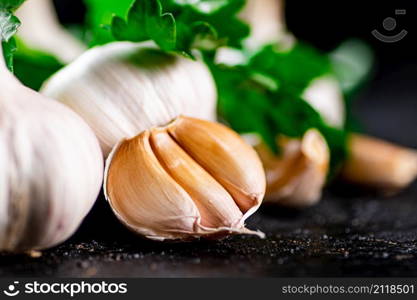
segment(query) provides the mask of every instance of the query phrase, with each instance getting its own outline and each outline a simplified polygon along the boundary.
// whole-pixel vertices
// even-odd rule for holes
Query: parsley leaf
[[[203,22],[211,25],[217,34],[217,41],[218,45],[226,45],[230,47],[241,48],[242,46],[242,41],[249,35],[250,31],[249,26],[239,19],[238,14],[245,4],[247,0],[160,0],[164,7],[174,15],[178,23],[185,25],[187,27],[195,22]],[[183,34],[188,34],[185,31]]]
[[[12,12],[16,10],[25,0],[0,0],[0,10],[3,11],[7,11]]]
[[[14,53],[14,74],[24,85],[33,89],[34,90],[39,90],[44,81],[50,77],[53,74],[63,67],[62,63],[58,61],[55,57],[42,51],[32,49],[27,46],[18,38],[16,38],[17,49]]]
[[[331,72],[331,66],[330,61],[327,57],[308,45],[298,42],[294,47],[289,50],[280,50],[278,45],[271,45],[267,46],[253,56],[249,62],[249,66],[254,72],[258,72],[273,79],[284,89],[289,93],[294,94],[301,94],[314,79]]]

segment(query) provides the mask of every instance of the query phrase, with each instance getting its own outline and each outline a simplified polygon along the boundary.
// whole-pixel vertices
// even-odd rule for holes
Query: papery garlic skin
[[[130,138],[149,128],[166,124],[176,117],[181,114],[208,120],[216,120],[216,111],[217,91],[211,74],[207,68],[202,62],[184,58],[176,55],[164,53],[150,43],[139,44],[127,42],[118,42],[91,49],[51,78],[41,90],[42,93],[60,101],[82,116],[94,131],[99,139],[105,156],[122,138]]]
[[[400,146],[375,138],[359,134],[352,134],[348,139],[349,155],[341,171],[341,177],[345,180],[349,182],[377,189],[389,194],[398,192],[413,182],[417,177],[417,150]]]
[[[243,142],[238,135],[222,125],[211,122],[180,116],[167,126],[144,131],[136,137],[121,141],[113,150],[107,159],[104,184],[105,195],[117,217],[130,229],[150,239],[163,241],[175,239],[182,240],[204,237],[217,237],[233,234],[256,234],[263,237],[261,232],[254,232],[245,228],[244,222],[261,204],[265,190],[265,177],[261,162],[252,148]],[[195,141],[189,136],[196,136],[201,143],[206,145],[206,149],[195,147]],[[228,153],[223,151],[229,144],[232,149],[236,145],[241,146]],[[218,169],[217,162],[224,161],[223,170]],[[247,182],[250,177],[256,177],[257,181]],[[236,177],[232,179],[228,178],[227,172]],[[245,170],[245,174],[239,175],[240,170]],[[218,133],[216,141],[213,133]]]
[[[245,5],[240,15],[241,18],[250,25],[251,31],[250,36],[245,41],[245,46],[252,51],[256,51],[268,44],[280,43],[281,46],[287,48],[292,46],[296,40],[292,34],[287,29],[285,17],[285,0],[247,0]]]
[[[274,155],[261,140],[257,135],[250,135],[245,137],[255,148],[260,156],[266,170],[267,184],[267,189],[265,199],[265,203],[274,203],[286,206],[295,207],[306,207],[314,205],[320,200],[323,188],[325,184],[329,168],[330,158],[330,152],[325,140],[318,130],[314,129],[309,129],[301,139],[282,137],[278,137],[278,144],[282,153],[278,156]]]
[[[46,98],[22,85],[6,70],[0,70],[2,86],[0,93],[0,251],[20,252],[28,250],[49,248],[64,241],[74,233],[96,200],[102,181],[103,163],[102,154],[97,140],[92,131],[80,117],[60,103]]]

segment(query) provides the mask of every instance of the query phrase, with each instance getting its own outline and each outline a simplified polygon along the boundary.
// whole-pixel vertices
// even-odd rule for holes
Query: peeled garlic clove
[[[417,176],[417,150],[406,148],[379,139],[357,134],[351,134],[349,141],[349,155],[341,174],[344,179],[351,182],[356,183],[390,192],[395,192],[405,187],[414,181]]]
[[[27,250],[48,248],[63,242],[74,233],[96,200],[102,180],[103,162],[98,142],[92,131],[79,116],[61,104],[46,98],[20,84],[8,71],[0,56],[0,80],[2,85],[0,95],[0,251],[22,252]]]
[[[267,189],[265,202],[278,203],[286,206],[299,207],[311,206],[320,200],[322,190],[325,184],[329,166],[330,158],[329,150],[326,142],[320,133],[315,129],[309,129],[301,139],[292,139],[282,136],[277,140],[282,153],[276,157],[258,138],[258,141],[252,137],[252,143],[260,156],[266,170],[267,178]]]
[[[223,185],[233,197],[242,211],[246,212],[255,207],[257,208],[260,204],[264,195],[265,187],[265,181],[262,164],[253,148],[248,145],[240,138],[238,134],[225,126],[220,124],[182,116],[178,118],[169,126],[168,131],[185,151]]]
[[[167,126],[146,131],[131,139],[125,140],[115,147],[109,156],[106,165],[104,188],[106,197],[118,218],[126,225],[134,231],[151,239],[159,240],[172,239],[185,239],[203,237],[216,237],[232,234],[248,233],[263,236],[260,232],[252,232],[244,227],[244,220],[258,208],[263,196],[262,191],[258,196],[257,201],[245,210],[239,207],[238,201],[220,179],[223,175],[211,172],[206,166],[211,162],[221,160],[224,153],[214,150],[209,153],[204,149],[200,149],[211,156],[204,159],[204,164],[189,153],[182,143],[178,142],[177,137],[182,137],[183,133],[177,132],[175,136],[171,135],[170,130],[180,125],[179,121],[186,117],[180,117]],[[257,163],[251,163],[250,160],[256,160],[261,165],[259,159],[256,155],[242,158],[240,165],[245,165],[245,173],[254,173],[261,178],[258,182],[265,187],[264,174],[262,169],[250,168]],[[211,141],[210,126],[205,125],[203,130],[198,126],[185,134],[190,135],[196,134],[213,146],[217,141]],[[228,140],[222,139],[222,143],[236,144],[235,138],[240,140],[239,136],[222,127],[224,131],[223,136],[229,135]],[[229,172],[236,173],[233,169],[238,165],[225,164],[223,168],[229,168]],[[200,122],[199,120],[186,118],[190,122]],[[256,187],[256,192],[262,187]],[[247,192],[252,195],[252,190]],[[246,147],[250,147],[241,142]]]
[[[105,157],[120,139],[134,137],[140,132],[152,127],[165,125],[180,114],[184,114],[199,118],[210,120],[215,120],[215,115],[217,96],[215,85],[210,72],[204,63],[184,58],[177,55],[164,53],[151,43],[145,43],[139,44],[127,42],[117,42],[89,50],[72,63],[53,76],[41,89],[42,93],[60,101],[81,115],[94,131],[99,138]]]

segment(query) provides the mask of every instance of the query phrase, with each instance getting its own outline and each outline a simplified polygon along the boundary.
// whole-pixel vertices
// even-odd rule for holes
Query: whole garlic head
[[[103,164],[102,154],[97,140],[92,131],[80,117],[60,103],[49,99],[21,85],[8,71],[0,60],[0,80],[2,86],[0,92],[0,251],[20,252],[28,250],[49,248],[62,242],[74,233],[96,200],[102,182]]]
[[[154,240],[177,239],[188,239],[208,236],[213,237],[236,233],[250,233],[264,236],[259,232],[253,232],[245,228],[244,221],[259,208],[265,192],[265,177],[262,165],[255,151],[234,132],[226,127],[217,123],[181,116],[166,126],[147,130],[132,139],[124,140],[115,147],[107,160],[104,185],[105,195],[117,217],[128,227],[138,233]]]
[[[155,126],[162,126],[181,114],[208,120],[215,120],[217,93],[213,79],[207,67],[201,62],[162,52],[150,43],[139,44],[127,42],[118,42],[91,49],[51,78],[42,89],[42,93],[60,101],[82,116],[94,131],[99,139],[105,156],[123,138],[130,138],[145,130]]]

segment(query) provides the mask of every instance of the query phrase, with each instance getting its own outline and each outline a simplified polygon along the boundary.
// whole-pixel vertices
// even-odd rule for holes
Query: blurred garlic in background
[[[151,43],[144,43],[116,42],[89,50],[48,80],[41,90],[43,94],[58,100],[72,109],[85,119],[94,131],[99,139],[105,156],[109,153],[113,146],[123,138],[130,138],[149,128],[166,124],[176,117],[181,114],[208,120],[215,120],[217,96],[216,88],[212,77],[206,65],[200,61],[194,61],[175,54],[168,54],[161,51]]]
[[[358,134],[352,134],[349,140],[349,144],[350,154],[341,174],[344,179],[350,182],[359,184],[379,189],[389,194],[397,192],[407,186],[415,180],[417,176],[417,150],[399,146],[393,144],[379,139]]]
[[[285,19],[285,4],[284,0],[247,0],[244,8],[240,15],[242,19],[246,21],[251,27],[251,35],[246,39],[245,44],[250,50],[255,51],[267,44],[278,43],[282,44],[286,47],[290,48],[295,41],[294,37],[287,29]]]
[[[28,250],[49,248],[66,240],[74,233],[95,202],[100,189],[103,171],[103,160],[98,141],[89,127],[80,117],[60,103],[47,98],[23,86],[9,71],[0,57],[0,181],[0,251],[20,252]],[[0,42],[0,54],[2,48]]]
[[[16,14],[22,23],[19,30],[18,35],[29,47],[52,54],[63,63],[69,63],[86,50],[86,47],[79,41],[75,38],[59,23],[52,0],[27,0],[18,10]]]
[[[133,138],[124,140],[115,147],[107,160],[104,185],[105,195],[118,218],[130,229],[148,238],[156,240],[175,239],[186,239],[204,237],[220,237],[232,234],[256,234],[262,237],[263,233],[247,230],[244,225],[245,220],[259,208],[265,192],[265,177],[261,162],[255,151],[240,138],[238,134],[226,127],[217,123],[181,116],[166,126],[147,130]]]
[[[329,168],[330,156],[329,150],[326,142],[320,132],[315,129],[309,129],[301,139],[291,138],[281,136],[277,138],[277,143],[280,150],[280,156],[274,155],[258,136],[253,134],[244,136],[246,140],[254,146],[260,156],[266,172],[267,183],[267,187],[265,199],[265,203],[277,203],[285,206],[296,207],[305,207],[310,206],[318,202],[321,196],[322,190],[325,184]]]
[[[248,48],[256,51],[266,45],[271,44],[279,44],[280,51],[289,51],[297,42],[296,38],[287,29],[285,21],[285,0],[247,0],[247,3],[241,15],[244,20],[251,26],[251,33],[247,41]],[[319,112],[327,123],[338,128],[343,128],[345,121],[345,105],[342,93],[339,84],[333,74],[329,73],[311,82],[304,92],[303,97],[311,106]]]

